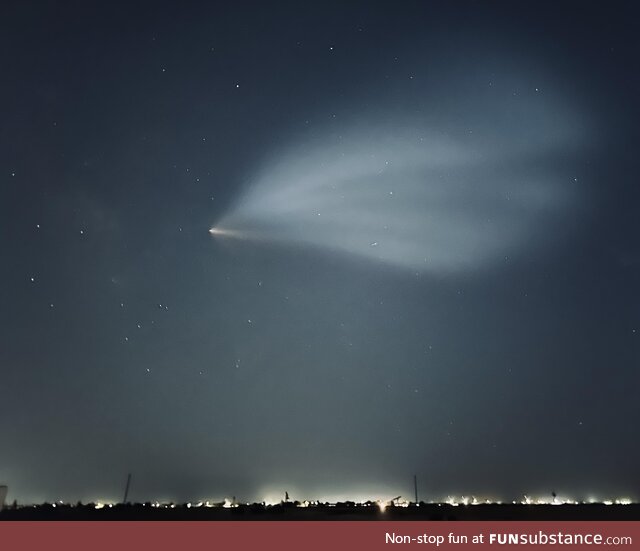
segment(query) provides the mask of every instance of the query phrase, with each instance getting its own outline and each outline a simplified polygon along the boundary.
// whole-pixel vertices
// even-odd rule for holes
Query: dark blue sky
[[[637,421],[640,356],[640,238],[638,175],[638,15],[633,3],[355,2],[316,3],[4,2],[1,8],[0,137],[0,480],[19,501],[119,498],[128,472],[133,472],[131,499],[278,498],[287,489],[294,499],[411,496],[414,472],[425,500],[461,493],[513,499],[525,493],[639,497]],[[239,231],[263,231],[261,240],[212,238],[208,230],[224,221]]]

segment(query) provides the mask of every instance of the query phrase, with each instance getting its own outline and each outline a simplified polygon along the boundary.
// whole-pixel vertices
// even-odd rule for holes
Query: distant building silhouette
[[[3,509],[6,497],[8,491],[8,487],[5,485],[0,485],[0,512]]]

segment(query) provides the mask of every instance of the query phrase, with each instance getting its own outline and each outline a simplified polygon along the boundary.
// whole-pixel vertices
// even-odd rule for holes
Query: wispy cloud
[[[571,175],[557,161],[564,153],[582,146],[584,138],[567,112],[555,101],[521,101],[518,108],[495,101],[473,105],[473,129],[466,134],[459,132],[460,122],[451,110],[452,124],[426,130],[391,121],[374,128],[352,127],[330,132],[309,144],[297,144],[276,157],[256,177],[232,209],[216,224],[219,236],[240,237],[306,244],[343,252],[415,270],[438,272],[478,268],[535,238],[544,237],[549,220],[567,210],[576,198]]]

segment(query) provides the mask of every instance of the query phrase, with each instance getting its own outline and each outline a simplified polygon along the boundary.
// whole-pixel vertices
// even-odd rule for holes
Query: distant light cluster
[[[267,508],[274,507],[286,504],[300,508],[319,507],[334,507],[338,505],[348,504],[364,507],[376,507],[383,513],[390,507],[408,508],[412,506],[429,505],[458,507],[459,506],[502,505],[538,506],[559,505],[615,505],[622,506],[633,505],[637,503],[628,497],[620,497],[613,499],[597,500],[593,497],[586,500],[580,500],[564,497],[531,497],[525,494],[522,499],[506,502],[461,495],[463,496],[449,496],[443,501],[437,500],[417,503],[399,498],[389,500],[381,498],[376,500],[359,501],[327,502],[319,500],[288,501],[272,502],[263,501],[256,503],[247,502],[241,503],[233,499],[226,498],[222,501],[203,500],[195,502],[180,503],[155,501],[140,504],[151,508],[170,509],[181,507],[190,508],[237,508],[243,505],[248,506],[257,505]],[[93,504],[95,509],[112,508],[119,503],[100,500]],[[60,501],[50,505],[70,505]]]

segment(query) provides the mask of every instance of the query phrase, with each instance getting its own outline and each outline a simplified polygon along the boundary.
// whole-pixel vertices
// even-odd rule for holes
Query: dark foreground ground
[[[94,505],[41,505],[4,509],[0,514],[0,520],[72,520],[193,521],[227,521],[231,520],[264,521],[290,520],[321,521],[334,520],[471,520],[486,521],[491,520],[557,520],[561,521],[578,520],[623,520],[640,521],[640,504],[622,505],[589,504],[569,505],[522,505],[490,504],[474,505],[422,504],[405,507],[388,506],[383,512],[375,503],[366,505],[345,503],[312,505],[308,507],[301,507],[294,503],[283,503],[271,506],[259,504],[241,505],[232,508],[216,507],[188,507],[181,505],[156,507],[149,504],[118,505],[96,509]]]

